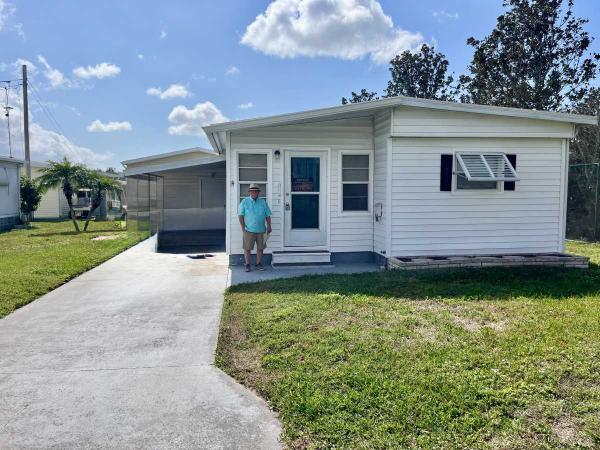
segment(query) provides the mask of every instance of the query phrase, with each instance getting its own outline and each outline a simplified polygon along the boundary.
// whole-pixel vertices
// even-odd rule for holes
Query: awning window
[[[457,175],[462,176],[469,181],[519,181],[518,175],[515,169],[505,154],[501,153],[457,153],[458,168]]]

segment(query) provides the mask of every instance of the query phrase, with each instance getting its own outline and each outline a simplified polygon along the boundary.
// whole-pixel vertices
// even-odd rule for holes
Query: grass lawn
[[[308,277],[235,286],[227,291],[216,363],[227,372],[265,397],[279,414],[284,427],[284,441],[292,448],[600,448],[600,265],[600,244],[570,243],[569,251],[590,256],[594,263],[590,270],[537,268],[404,272]]]
[[[123,228],[124,222],[91,222],[87,233],[76,234],[71,221],[64,222],[32,222],[32,228],[0,233],[0,318],[8,314],[81,273],[94,267],[138,242],[145,237],[141,233],[128,231]],[[92,240],[103,235],[104,239]]]

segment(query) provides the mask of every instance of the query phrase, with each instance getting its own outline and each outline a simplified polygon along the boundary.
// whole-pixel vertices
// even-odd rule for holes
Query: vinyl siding
[[[231,133],[231,146],[230,177],[233,182],[237,183],[237,150],[256,150],[265,151],[270,155],[269,180],[270,190],[268,200],[273,213],[272,218],[273,231],[268,243],[268,252],[283,249],[283,163],[284,159],[283,150],[287,148],[314,147],[330,149],[330,158],[327,169],[329,188],[329,248],[331,252],[373,251],[373,225],[372,214],[366,213],[359,215],[345,215],[339,213],[339,160],[340,152],[346,150],[357,150],[369,152],[373,150],[373,120],[369,117],[284,126],[266,127]],[[238,221],[237,213],[238,201],[236,183],[230,189],[230,254],[241,254],[241,232]],[[279,159],[273,157],[274,149],[280,149],[282,153]],[[278,185],[280,190],[273,191]]]
[[[386,232],[386,227],[389,220],[388,214],[390,205],[386,201],[387,192],[388,146],[388,142],[391,132],[391,111],[385,111],[374,116],[374,167],[373,200],[374,204],[381,203],[383,206],[383,214],[380,220],[373,223],[374,243],[374,251],[385,256],[387,247]]]
[[[491,115],[438,110],[409,107],[398,107],[394,109],[392,131],[394,136],[403,137],[419,136],[436,137],[465,137],[474,136],[517,137],[560,137],[564,138],[571,137],[573,130],[573,125],[569,123],[555,122],[540,120],[509,117],[503,117]]]
[[[394,138],[392,144],[392,256],[548,252],[560,251],[563,243],[562,228],[561,183],[566,158],[562,139],[512,139]],[[439,192],[440,154],[479,150],[517,154],[517,168],[521,181],[517,182],[515,191],[465,191]]]

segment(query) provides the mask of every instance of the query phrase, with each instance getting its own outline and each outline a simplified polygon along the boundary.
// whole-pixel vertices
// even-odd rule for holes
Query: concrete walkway
[[[0,448],[162,448],[259,449],[279,448],[280,425],[263,401],[212,366],[228,269],[226,256],[222,253],[206,259],[192,259],[184,255],[153,253],[154,238],[140,244],[0,320]]]

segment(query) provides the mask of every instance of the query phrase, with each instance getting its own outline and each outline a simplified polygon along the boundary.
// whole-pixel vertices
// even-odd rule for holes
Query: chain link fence
[[[600,186],[600,163],[589,163],[587,164],[573,164],[569,167],[567,215],[567,220],[566,237],[569,239],[582,239],[590,241],[596,241],[600,240],[600,206],[599,202]]]

